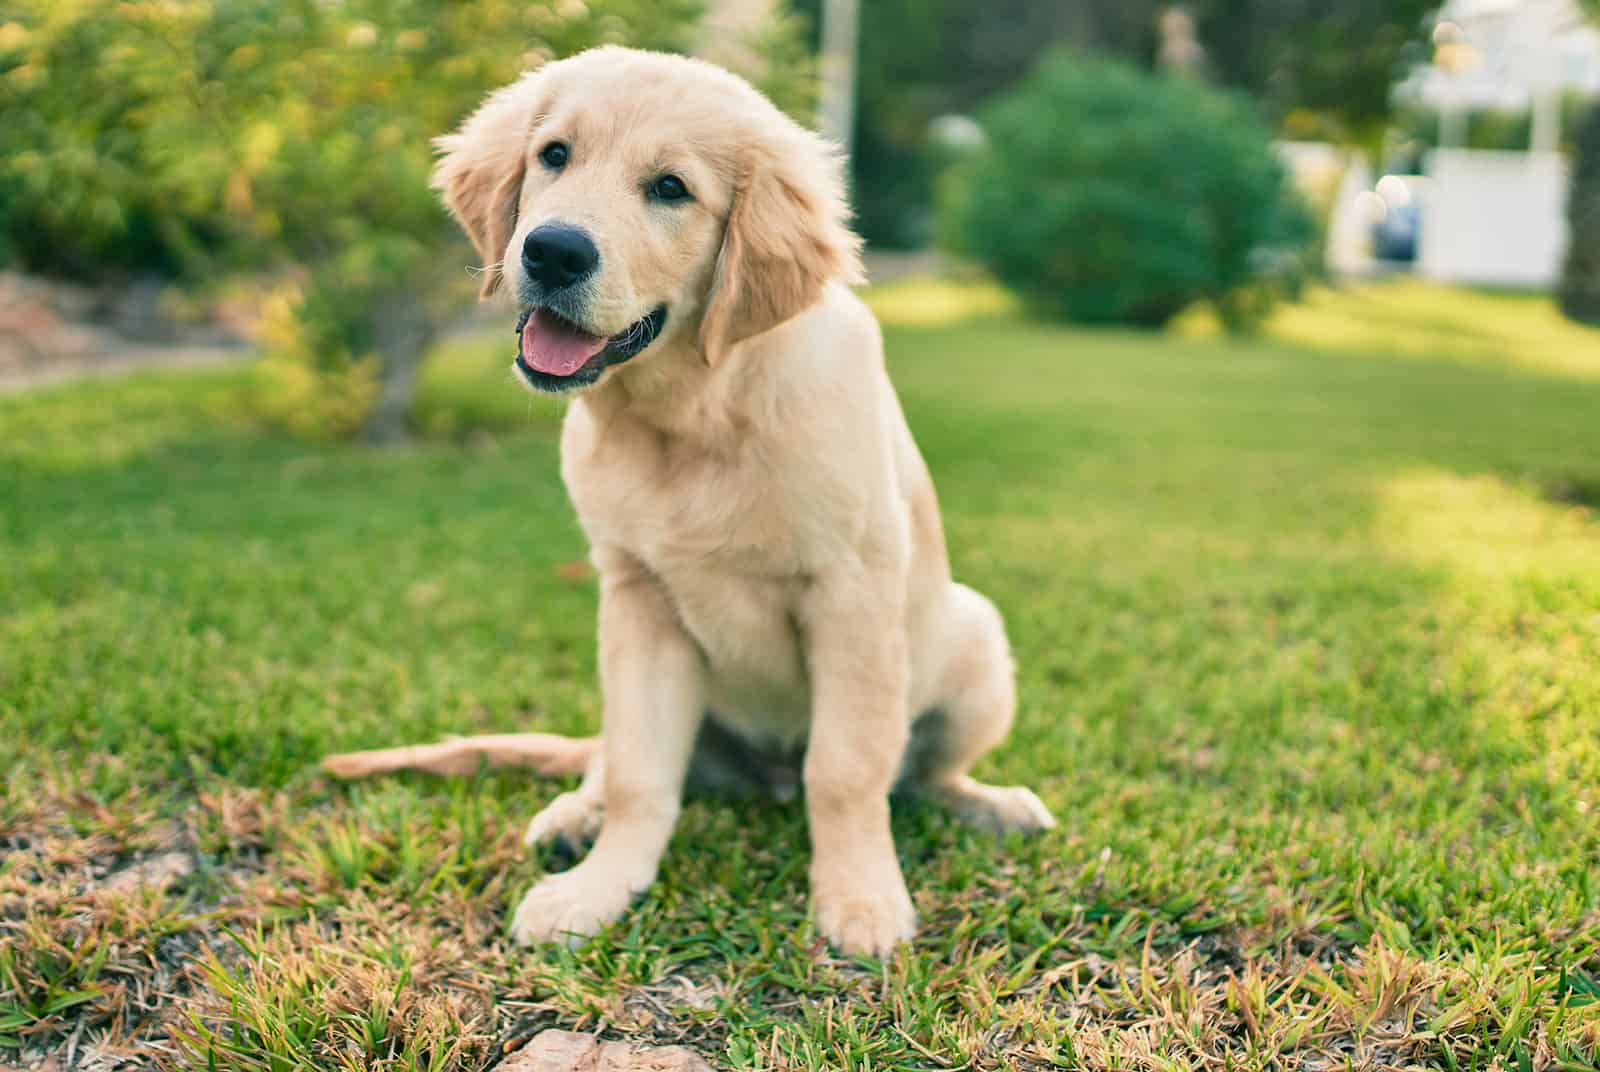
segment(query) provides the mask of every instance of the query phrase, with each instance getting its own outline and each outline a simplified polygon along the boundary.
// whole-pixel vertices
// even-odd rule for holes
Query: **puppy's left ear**
[[[479,298],[486,298],[496,290],[501,277],[501,263],[513,229],[524,175],[528,143],[535,115],[538,73],[534,72],[492,94],[454,133],[434,139],[441,155],[433,173],[432,184],[473,244],[484,266]]]
[[[859,238],[848,228],[840,159],[827,142],[796,126],[779,139],[753,144],[746,150],[701,326],[700,343],[707,362],[715,365],[738,343],[777,326],[817,302],[826,283],[836,280],[851,284],[863,281]]]

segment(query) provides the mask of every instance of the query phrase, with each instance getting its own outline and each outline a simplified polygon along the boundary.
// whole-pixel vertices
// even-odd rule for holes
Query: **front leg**
[[[811,874],[813,913],[821,935],[845,954],[885,955],[915,932],[915,915],[897,859],[890,826],[889,794],[900,767],[909,734],[907,651],[900,597],[864,575],[819,580],[809,595],[804,613],[814,708],[803,774],[813,854]]]
[[[522,900],[512,923],[512,935],[521,943],[586,938],[621,916],[633,899],[652,884],[680,809],[682,788],[705,707],[702,657],[680,625],[658,581],[638,563],[618,558],[616,562],[601,559],[600,636],[600,674],[605,706],[600,777],[605,819],[590,854],[572,870],[545,878]]]

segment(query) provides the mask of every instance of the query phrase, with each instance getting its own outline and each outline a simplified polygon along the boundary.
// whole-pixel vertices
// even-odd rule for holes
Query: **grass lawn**
[[[1600,334],[1562,324],[1542,301],[1399,284],[1314,295],[1251,342],[1222,340],[1197,321],[1164,338],[1027,324],[984,288],[915,282],[877,291],[896,381],[941,493],[956,575],[991,595],[1006,614],[1021,670],[1016,732],[979,773],[1033,784],[1062,821],[1048,837],[996,842],[915,805],[895,809],[896,840],[923,921],[916,944],[886,963],[835,960],[806,923],[806,838],[800,806],[698,801],[687,806],[658,884],[623,923],[579,952],[516,949],[503,937],[507,911],[548,865],[519,847],[525,821],[564,786],[513,775],[330,784],[314,767],[323,753],[475,732],[594,729],[593,585],[556,470],[557,406],[528,401],[505,373],[510,336],[454,344],[432,362],[421,407],[430,441],[391,453],[295,442],[240,417],[250,370],[156,374],[0,400],[0,849],[0,1063],[131,1054],[169,1069],[482,1068],[545,1026],[686,1044],[733,1068],[1597,1068],[1600,1015]]]

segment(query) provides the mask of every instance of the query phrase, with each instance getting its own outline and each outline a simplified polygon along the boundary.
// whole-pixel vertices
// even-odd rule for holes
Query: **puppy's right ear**
[[[515,224],[530,134],[537,109],[537,71],[493,93],[454,133],[434,139],[441,156],[432,174],[432,186],[441,193],[445,205],[469,237],[484,265],[480,298],[486,298],[495,291],[500,281],[502,261]]]
[[[708,364],[715,365],[739,342],[769,330],[794,316],[819,299],[828,281],[861,282],[860,239],[849,229],[840,158],[828,143],[784,119],[767,141],[747,146],[701,324],[701,349]]]

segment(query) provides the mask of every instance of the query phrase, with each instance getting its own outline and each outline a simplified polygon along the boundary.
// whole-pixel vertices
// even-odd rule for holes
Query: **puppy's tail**
[[[322,759],[322,769],[335,777],[348,780],[403,770],[416,770],[445,775],[471,775],[480,767],[529,767],[541,776],[556,777],[583,774],[599,746],[599,737],[580,738],[532,733],[473,736],[431,744],[331,755]]]

